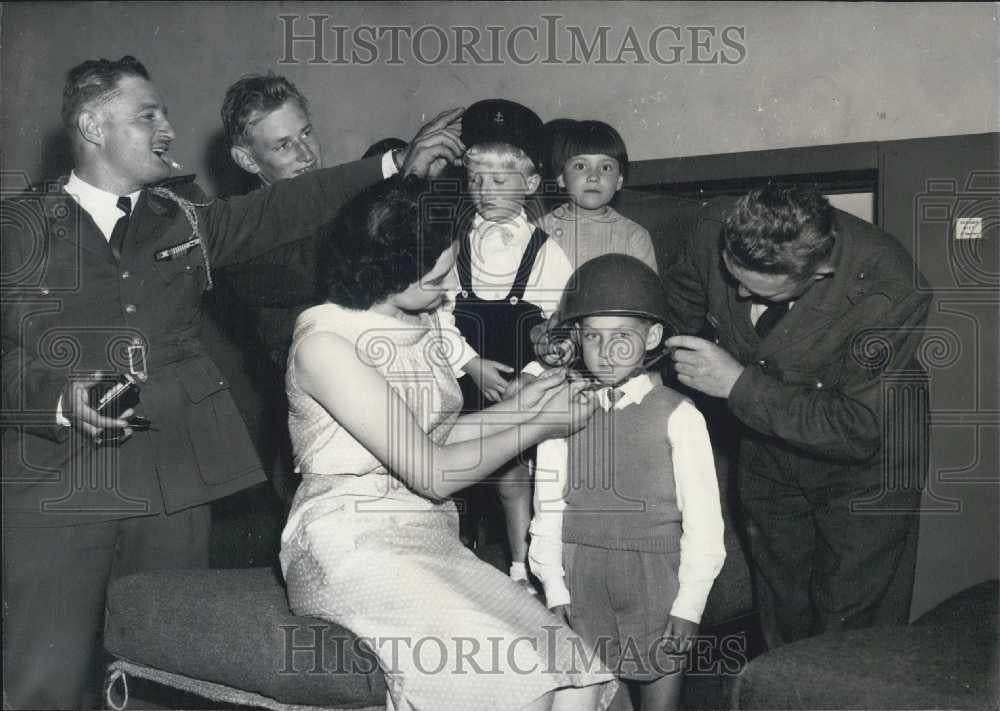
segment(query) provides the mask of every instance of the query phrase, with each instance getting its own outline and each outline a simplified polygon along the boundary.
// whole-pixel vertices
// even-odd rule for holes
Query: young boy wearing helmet
[[[725,558],[719,494],[711,447],[703,417],[689,400],[664,385],[659,375],[645,368],[661,355],[667,301],[658,275],[640,260],[621,254],[608,254],[587,262],[576,271],[561,302],[559,314],[550,321],[552,337],[567,336],[570,344],[554,349],[594,384],[600,406],[585,428],[566,439],[547,441],[538,446],[535,485],[535,514],[530,527],[529,563],[545,589],[546,603],[599,652],[611,671],[629,686],[636,685],[643,710],[677,708],[682,680],[682,662],[697,629],[709,592]]]

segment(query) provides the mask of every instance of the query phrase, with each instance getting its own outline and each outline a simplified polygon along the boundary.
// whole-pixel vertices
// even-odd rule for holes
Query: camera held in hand
[[[88,403],[96,411],[105,417],[119,418],[121,414],[138,405],[140,389],[136,378],[130,374],[125,373],[102,381],[88,389]],[[151,430],[151,423],[147,418],[137,415],[132,415],[126,419],[129,428],[104,428],[95,435],[96,446],[117,446],[124,443],[132,434],[126,430],[137,431]]]

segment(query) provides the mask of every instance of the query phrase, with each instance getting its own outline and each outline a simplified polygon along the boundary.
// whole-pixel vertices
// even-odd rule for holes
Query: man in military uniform
[[[212,268],[245,260],[282,242],[311,234],[354,194],[385,176],[380,158],[311,172],[239,198],[208,200],[189,176],[172,178],[168,150],[175,136],[162,98],[141,62],[128,58],[86,61],[69,71],[63,99],[63,122],[71,134],[75,170],[55,192],[30,194],[4,203],[2,336],[3,376],[3,651],[5,708],[70,708],[84,704],[109,579],[137,570],[207,565],[209,502],[263,481],[263,473],[224,378],[198,342],[201,296],[212,284]],[[445,112],[420,131],[401,160],[401,170],[424,175],[459,157],[463,147],[452,124],[460,112]],[[87,397],[100,372],[128,373],[141,386],[139,405],[116,416],[99,415]],[[145,417],[152,426],[140,432],[132,414]],[[111,445],[95,446],[95,437],[104,434]]]
[[[752,567],[766,644],[772,647],[833,629],[907,623],[912,589],[920,492],[927,465],[926,378],[915,357],[931,299],[927,284],[900,243],[875,227],[836,209],[813,189],[768,186],[735,201],[728,198],[708,203],[681,259],[664,274],[672,324],[681,335],[668,339],[680,383],[725,400],[739,433],[738,471],[740,496],[747,523]]]

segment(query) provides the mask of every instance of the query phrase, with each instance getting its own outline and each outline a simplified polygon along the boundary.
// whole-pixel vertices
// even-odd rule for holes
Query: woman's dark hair
[[[553,172],[557,175],[561,173],[566,162],[575,156],[593,154],[607,155],[615,159],[619,164],[622,176],[627,179],[628,169],[628,153],[622,137],[613,127],[603,122],[591,120],[573,121],[561,130],[562,140],[554,142],[552,146]]]
[[[380,156],[391,150],[402,149],[406,148],[408,144],[404,140],[394,137],[389,137],[380,140],[369,146],[362,155],[362,159]]]
[[[318,280],[319,296],[346,308],[367,309],[406,289],[430,271],[444,250],[452,244],[454,235],[453,209],[436,199],[429,180],[397,176],[374,185],[355,197],[342,208],[334,222],[324,228],[321,238]]]
[[[729,257],[738,265],[748,270],[768,274],[781,274],[796,277],[807,277],[831,255],[836,240],[837,226],[834,210],[827,199],[812,186],[791,186],[769,185],[752,191],[737,201],[734,211],[726,218],[722,232],[723,245]]]

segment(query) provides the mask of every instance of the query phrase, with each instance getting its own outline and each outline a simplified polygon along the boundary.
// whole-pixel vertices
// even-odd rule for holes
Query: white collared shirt
[[[672,446],[672,459],[678,508],[683,516],[680,545],[679,590],[670,614],[696,623],[700,621],[709,593],[725,559],[724,530],[713,453],[703,416],[690,401],[685,401],[673,411],[665,424],[666,435]],[[548,607],[570,604],[571,600],[562,563],[562,519],[566,504],[563,493],[568,490],[568,445],[566,439],[550,439],[538,445],[534,469],[535,483],[534,516],[530,525],[529,563],[533,574],[543,583]],[[613,407],[617,410],[640,403],[656,384],[648,374],[639,374],[617,388],[624,394],[612,404],[606,387],[598,392],[599,404],[606,412]],[[524,368],[525,373],[539,375],[543,369],[535,362]]]
[[[518,269],[535,229],[523,211],[513,220],[501,223],[487,221],[477,214],[472,223],[470,238],[471,286],[476,295],[483,300],[498,301],[506,298],[514,283]],[[539,307],[546,318],[556,310],[572,271],[569,261],[554,239],[547,239],[539,251],[528,278],[523,300]],[[478,355],[460,335],[454,325],[455,300],[460,290],[456,265],[453,276],[456,285],[440,312],[442,331],[452,344],[452,365],[457,374],[467,362]]]
[[[64,189],[92,218],[106,240],[110,240],[115,225],[125,213],[117,207],[117,202],[120,196],[103,190],[92,185],[71,172]],[[141,189],[127,195],[130,199],[134,210],[141,193]]]
[[[496,301],[506,298],[515,280],[518,269],[535,229],[523,211],[515,218],[507,222],[487,221],[477,214],[473,220],[470,236],[471,286],[476,295],[483,300]],[[523,300],[541,307],[546,317],[555,310],[571,274],[571,264],[554,240],[548,239],[540,250],[528,279]]]
[[[750,310],[750,315],[751,323],[755,326],[763,313],[771,304],[759,302],[760,301],[751,301]],[[789,301],[788,305],[789,311],[794,305],[795,301]]]

